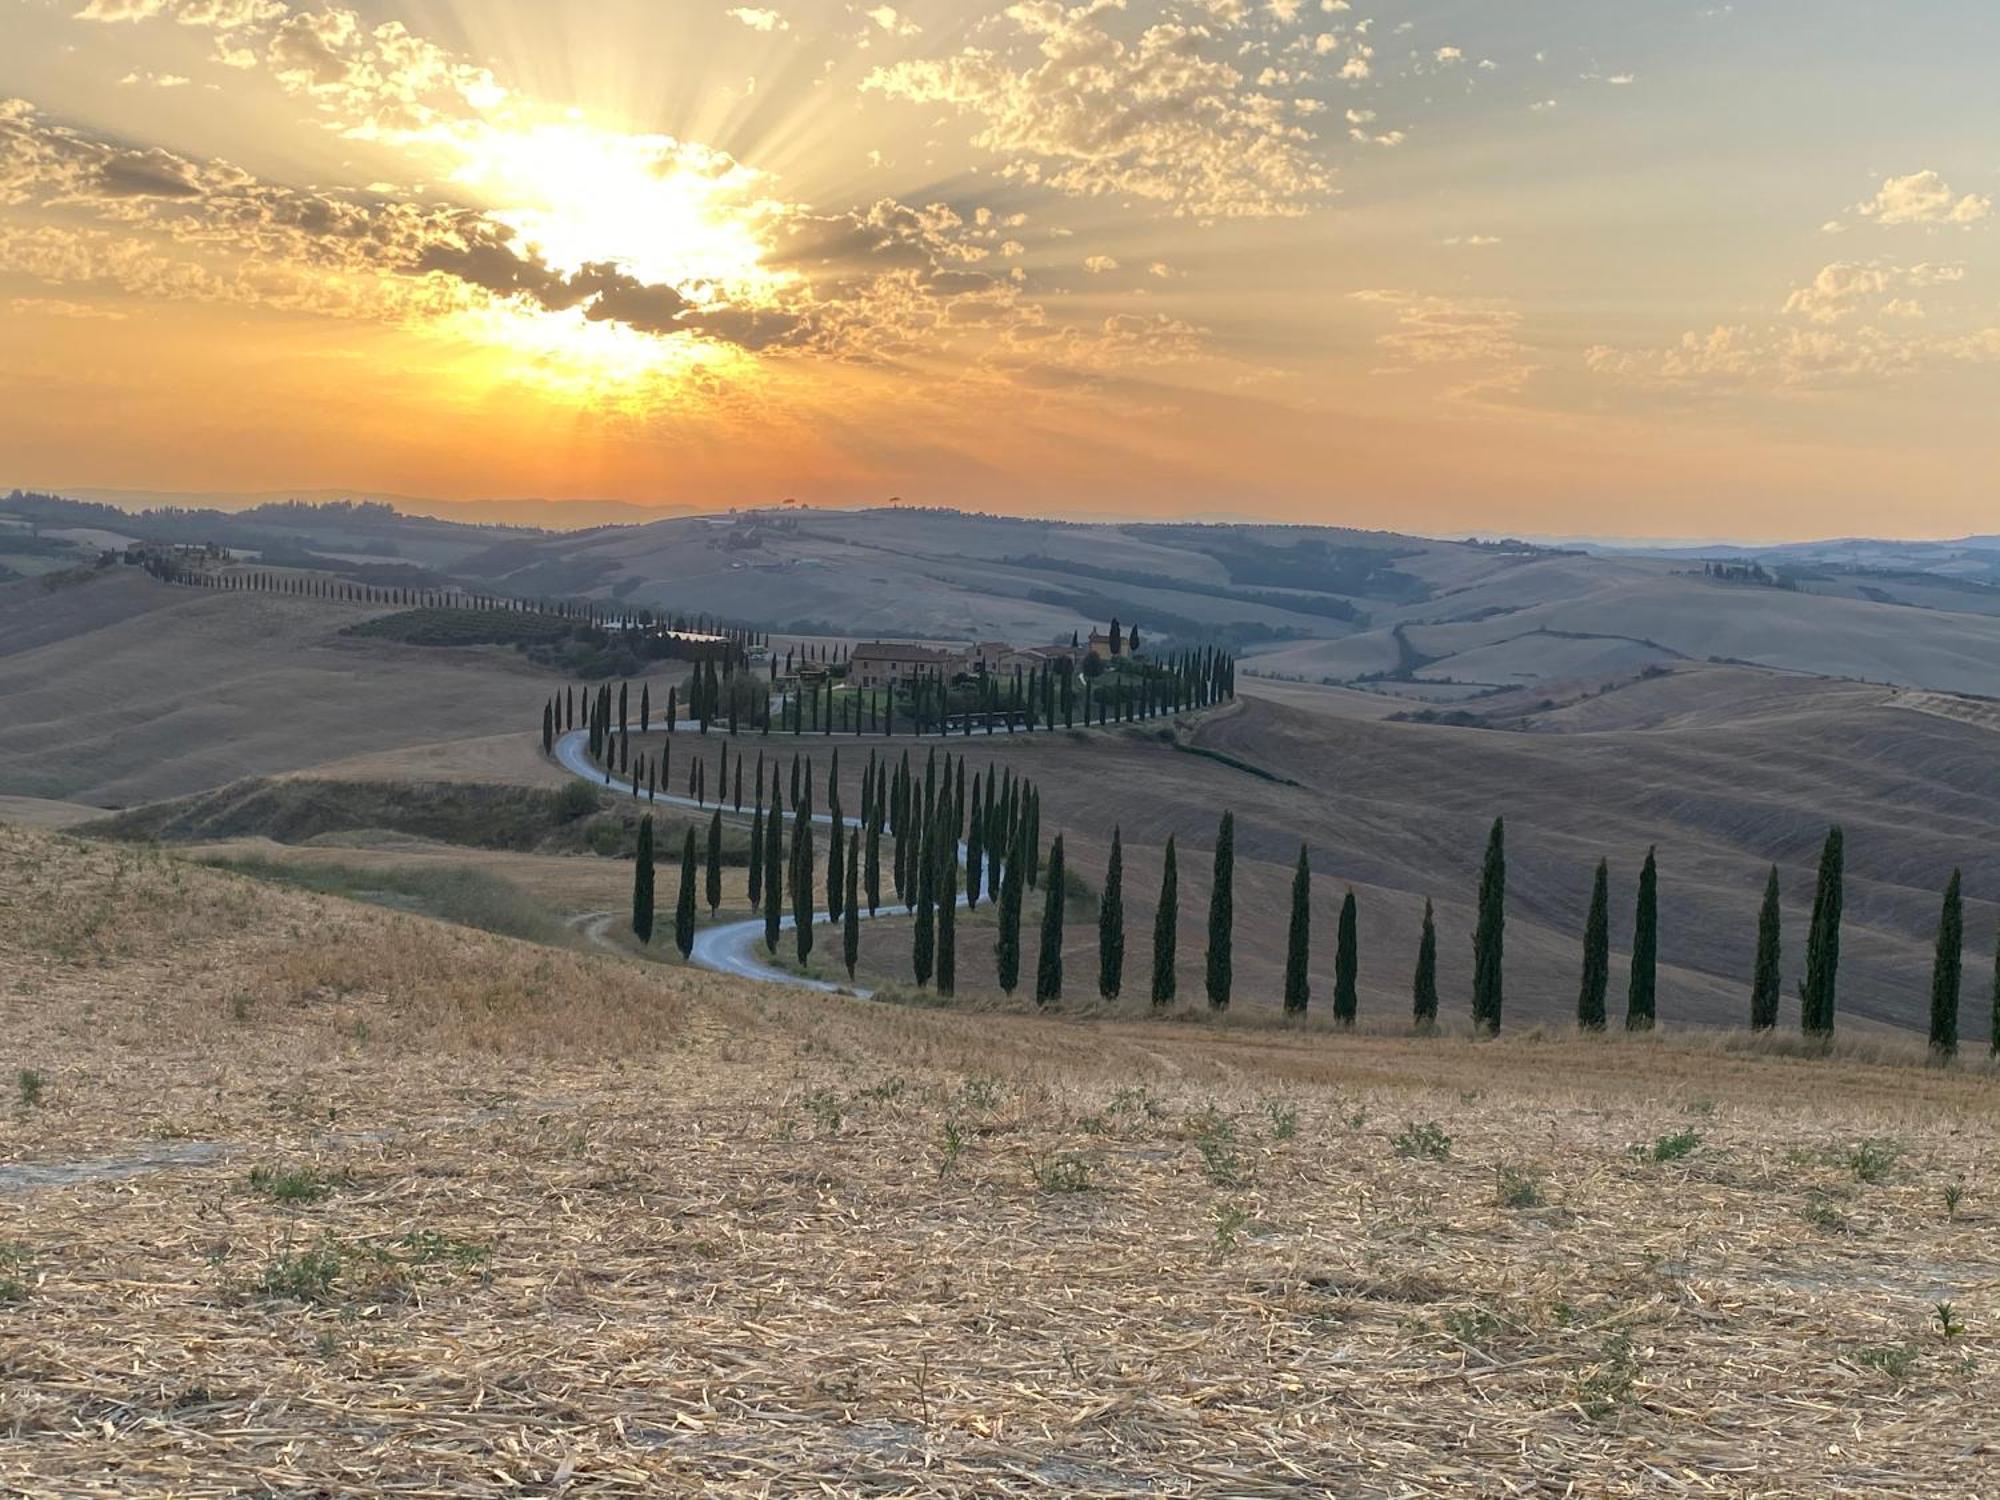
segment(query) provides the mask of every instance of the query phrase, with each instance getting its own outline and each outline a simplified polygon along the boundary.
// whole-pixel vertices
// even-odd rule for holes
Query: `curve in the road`
[[[759,959],[755,950],[765,934],[764,918],[754,917],[698,928],[689,961],[705,969],[758,981],[829,992],[868,996],[873,992],[860,985],[835,983],[777,969]],[[555,739],[553,753],[558,764],[594,787],[617,786],[587,756],[587,732],[578,728]],[[662,792],[644,799],[650,805],[665,804],[710,812],[717,806]],[[860,921],[912,914],[909,905],[897,904],[860,912]],[[780,932],[795,929],[795,918],[788,914],[781,917]],[[830,813],[814,813],[812,822],[832,826]],[[842,818],[842,828],[862,829],[859,818]],[[962,888],[957,901],[958,909],[970,909]],[[967,851],[963,841],[959,849],[961,866]],[[692,730],[697,727],[691,723],[675,727]]]

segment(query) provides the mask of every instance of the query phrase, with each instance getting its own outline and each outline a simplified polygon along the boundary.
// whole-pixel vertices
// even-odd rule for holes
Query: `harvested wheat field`
[[[1143,1016],[1143,1002],[1060,1016],[916,1009],[751,989],[692,971],[554,951],[207,870],[159,853],[0,830],[0,978],[10,1046],[0,1165],[0,1487],[24,1494],[739,1494],[1984,1495],[1999,1489],[2000,1111],[1984,1064],[1940,1072],[1878,1040],[1865,1058],[1742,1051],[1717,1038],[1405,1037]]]

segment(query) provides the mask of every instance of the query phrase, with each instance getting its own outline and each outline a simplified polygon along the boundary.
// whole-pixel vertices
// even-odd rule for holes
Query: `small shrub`
[[[1244,1176],[1243,1164],[1235,1149],[1236,1133],[1234,1123],[1211,1104],[1198,1115],[1190,1117],[1190,1127],[1208,1179],[1217,1186],[1232,1186],[1240,1183]]]
[[[0,1304],[17,1303],[26,1300],[30,1291],[30,1252],[25,1245],[18,1243],[0,1243]]]
[[[1597,1420],[1608,1416],[1630,1398],[1638,1373],[1637,1357],[1629,1336],[1618,1332],[1605,1341],[1596,1360],[1579,1372],[1573,1388],[1573,1396],[1578,1407],[1588,1419]]]
[[[1037,1185],[1044,1192],[1063,1194],[1081,1193],[1090,1190],[1093,1184],[1090,1163],[1071,1153],[1039,1155],[1031,1159],[1030,1170]]]
[[[1855,1352],[1854,1363],[1878,1371],[1899,1385],[1905,1382],[1917,1360],[1917,1350],[1908,1344],[1866,1346]]]
[[[901,1095],[906,1087],[905,1080],[898,1076],[893,1076],[860,1091],[860,1097],[871,1102],[887,1102],[892,1101]]]
[[[1965,1333],[1965,1324],[1957,1317],[1955,1305],[1948,1301],[1938,1301],[1933,1308],[1933,1322],[1940,1338],[1949,1341]]]
[[[997,1108],[1003,1093],[998,1079],[984,1076],[974,1076],[965,1080],[958,1093],[957,1101],[963,1109],[981,1112],[987,1112]]]
[[[1268,1102],[1266,1108],[1270,1117],[1272,1138],[1279,1141],[1294,1139],[1298,1130],[1298,1111],[1289,1101],[1274,1100]]]
[[[554,812],[559,821],[567,823],[589,816],[600,810],[601,796],[597,789],[580,780],[572,779],[554,796]]]
[[[1683,1159],[1698,1150],[1702,1142],[1702,1134],[1692,1129],[1685,1129],[1658,1137],[1649,1148],[1641,1148],[1641,1156],[1654,1163],[1664,1163]]]
[[[1214,1240],[1215,1252],[1218,1256],[1225,1255],[1236,1247],[1242,1230],[1251,1222],[1251,1214],[1237,1205],[1217,1205],[1213,1215],[1215,1223]]]
[[[1852,1226],[1846,1216],[1829,1200],[1822,1196],[1816,1195],[1810,1199],[1802,1210],[1801,1215],[1808,1223],[1825,1232],[1842,1234],[1850,1232]]]
[[[395,1243],[407,1253],[403,1258],[406,1265],[417,1267],[441,1265],[463,1271],[482,1269],[492,1257],[490,1248],[477,1242],[461,1239],[435,1230],[417,1229],[406,1233]]]
[[[342,1257],[336,1243],[328,1236],[311,1248],[301,1251],[284,1250],[272,1260],[257,1283],[257,1289],[264,1297],[289,1299],[305,1302],[325,1302],[330,1300],[343,1267]]]
[[[1116,1117],[1128,1114],[1138,1114],[1149,1120],[1156,1120],[1162,1117],[1164,1111],[1158,1100],[1142,1085],[1121,1088],[1114,1092],[1105,1112],[1108,1116]]]
[[[1496,1202],[1501,1208],[1526,1209],[1540,1206],[1545,1201],[1539,1175],[1528,1169],[1503,1166],[1497,1169]]]
[[[1871,1138],[1858,1143],[1848,1151],[1845,1163],[1859,1181],[1871,1184],[1879,1183],[1885,1178],[1903,1153],[1900,1143],[1880,1138]]]
[[[1941,1196],[1948,1218],[1955,1218],[1964,1196],[1964,1186],[1962,1182],[1953,1182],[1944,1186],[1941,1190]]]
[[[17,1085],[20,1100],[24,1108],[35,1108],[41,1101],[45,1083],[44,1076],[37,1070],[30,1068],[21,1068],[17,1074]]]
[[[1436,1122],[1425,1121],[1409,1123],[1404,1130],[1392,1138],[1391,1144],[1397,1155],[1407,1158],[1443,1160],[1449,1157],[1452,1139]]]
[[[838,1133],[844,1121],[844,1115],[837,1095],[830,1090],[820,1089],[808,1094],[802,1102],[802,1106],[814,1119],[820,1131],[830,1135]]]
[[[949,1119],[944,1122],[940,1138],[938,1175],[941,1179],[953,1173],[965,1147],[965,1138],[956,1120]]]
[[[281,1170],[262,1166],[251,1169],[248,1179],[251,1189],[282,1203],[312,1203],[323,1199],[333,1191],[333,1182],[313,1168],[307,1167]]]

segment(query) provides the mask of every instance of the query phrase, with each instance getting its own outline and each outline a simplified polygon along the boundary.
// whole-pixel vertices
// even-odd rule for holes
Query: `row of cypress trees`
[[[858,952],[859,899],[864,894],[872,917],[880,908],[882,842],[891,837],[891,876],[897,897],[915,916],[912,978],[949,996],[956,982],[956,910],[962,878],[967,909],[976,909],[983,892],[997,903],[995,966],[1000,987],[1011,995],[1020,983],[1022,910],[1026,892],[1039,886],[1045,894],[1033,994],[1043,1006],[1061,999],[1063,915],[1068,893],[1062,835],[1051,841],[1045,869],[1040,862],[1040,795],[1032,784],[992,765],[968,778],[966,758],[930,751],[919,779],[906,749],[896,765],[872,751],[862,774],[860,814],[850,828],[842,816],[837,748],[827,780],[833,832],[827,858],[825,910],[842,928],[843,958],[851,978]],[[777,950],[784,890],[790,889],[799,962],[811,957],[816,874],[812,762],[792,756],[793,827],[786,856],[779,765],[771,764],[769,813],[765,801],[765,760],[759,754],[755,782],[749,897],[765,912],[767,949]],[[1801,1031],[1823,1041],[1834,1033],[1844,887],[1844,831],[1835,825],[1822,846],[1799,995]],[[1506,876],[1505,819],[1493,821],[1482,863],[1474,925],[1471,1011],[1475,1031],[1494,1035],[1502,1025]],[[1623,1024],[1628,1031],[1650,1031],[1657,1023],[1659,902],[1657,850],[1648,848],[1638,878]],[[1963,938],[1962,877],[1954,869],[1944,893],[1933,962],[1928,1042],[1940,1059],[1958,1050]],[[1233,993],[1234,813],[1223,813],[1215,835],[1204,962],[1205,993],[1212,1009],[1227,1009]],[[1610,867],[1598,861],[1585,920],[1576,1019],[1581,1031],[1601,1031],[1608,1024]],[[1773,865],[1760,904],[1750,995],[1751,1029],[1766,1032],[1777,1025],[1781,971],[1780,873]],[[1123,829],[1114,828],[1098,911],[1098,993],[1118,999],[1125,981]],[[1282,995],[1285,1013],[1302,1015],[1310,1006],[1311,866],[1303,842],[1294,868]],[[1151,1000],[1160,1007],[1176,999],[1179,902],[1177,843],[1168,837],[1152,936]],[[1336,928],[1333,1015],[1351,1025],[1358,1013],[1358,910],[1352,890],[1344,894]],[[1426,901],[1412,981],[1413,1019],[1421,1029],[1435,1026],[1438,1006],[1434,910]],[[642,826],[642,872],[635,876],[634,930],[645,940],[651,928],[651,818]],[[711,817],[705,877],[711,915],[720,905],[721,810]],[[683,861],[689,910],[684,955],[692,941],[693,829]],[[2000,953],[1996,953],[1991,1044],[2000,1053]]]

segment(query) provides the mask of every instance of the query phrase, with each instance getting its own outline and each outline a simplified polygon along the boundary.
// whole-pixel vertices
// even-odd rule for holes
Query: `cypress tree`
[[[1154,925],[1150,996],[1154,1007],[1164,1007],[1175,999],[1177,991],[1177,933],[1178,911],[1177,861],[1175,838],[1171,834],[1165,849],[1162,877]]]
[[[1657,954],[1657,875],[1654,849],[1649,848],[1639,881],[1628,989],[1627,1030],[1652,1030],[1656,1019]]]
[[[1307,1012],[1310,996],[1310,900],[1311,876],[1307,846],[1302,842],[1296,865],[1292,890],[1283,996],[1284,1012],[1293,1015],[1303,1015]]]
[[[696,920],[696,891],[697,869],[694,830],[689,826],[685,835],[675,921],[675,942],[684,960],[690,956],[694,940]]]
[[[1019,971],[1020,927],[1025,859],[1021,834],[1017,832],[1001,878],[996,943],[996,965],[998,980],[1003,990],[1011,995],[1018,983]]]
[[[814,900],[813,895],[816,877],[816,864],[811,806],[811,784],[809,774],[805,794],[794,810],[793,847],[794,871],[792,877],[795,945],[799,964],[802,969],[808,964],[813,945]]]
[[[923,839],[917,854],[915,917],[912,955],[913,975],[918,986],[926,985],[932,977],[935,963],[936,886],[937,860],[928,839]]]
[[[1427,899],[1423,917],[1419,948],[1413,978],[1413,1020],[1417,1031],[1427,1033],[1435,1030],[1438,1005],[1438,994],[1436,980],[1436,936],[1432,903]]]
[[[1957,1052],[1963,933],[1960,871],[1954,868],[1946,888],[1937,931],[1931,987],[1929,1043],[1933,1058],[1948,1062]]]
[[[632,930],[642,944],[649,944],[654,924],[655,894],[654,831],[652,818],[649,814],[641,820],[637,838],[633,893]]]
[[[1356,898],[1350,888],[1345,895],[1340,914],[1337,938],[1334,1013],[1337,1024],[1351,1028],[1356,1019],[1358,1007],[1358,946]]]
[[[958,864],[956,839],[948,837],[938,842],[938,852],[943,862],[937,902],[937,945],[935,983],[938,994],[948,996],[955,993],[955,920],[958,897]]]
[[[1028,853],[1026,873],[1027,882],[1030,887],[1038,887],[1041,875],[1039,838],[1040,816],[1039,789],[1029,783],[1024,801],[1024,815],[1026,822],[1026,846]]]
[[[845,884],[842,866],[846,841],[843,835],[845,823],[837,801],[833,801],[830,811],[832,829],[827,862],[827,908],[830,923],[841,918]]]
[[[1035,998],[1038,1005],[1045,1007],[1061,999],[1063,982],[1062,950],[1064,907],[1064,855],[1062,834],[1058,834],[1051,845],[1045,876],[1045,903],[1041,926]]]
[[[762,799],[763,788],[760,778],[757,790],[750,843],[748,870],[748,899],[753,911],[761,908],[764,843],[764,823]]]
[[[1844,836],[1839,824],[1829,829],[1819,863],[1818,880],[1809,927],[1805,972],[1800,991],[1802,1032],[1810,1037],[1829,1038],[1834,1030],[1841,919],[1844,896]]]
[[[1115,825],[1099,911],[1099,990],[1102,998],[1115,999],[1120,995],[1124,958],[1124,918],[1122,898],[1122,831]]]
[[[1990,996],[1990,1056],[2000,1057],[2000,940],[1996,940],[1994,972]]]
[[[975,773],[971,785],[970,813],[966,840],[967,848],[965,879],[966,906],[969,912],[977,909],[985,860],[985,843],[987,814],[982,799],[982,784],[980,776]]]
[[[1751,1002],[1751,1026],[1754,1031],[1772,1030],[1777,1024],[1781,982],[1781,919],[1779,873],[1774,863],[1769,870],[1758,922]]]
[[[722,837],[721,812],[718,807],[712,815],[708,831],[705,867],[705,896],[712,918],[719,908],[722,895],[721,855]]]
[[[781,929],[783,842],[783,822],[782,789],[777,785],[774,771],[771,804],[765,823],[765,850],[763,864],[765,935],[767,952],[775,954]]]
[[[1601,1031],[1605,1028],[1609,954],[1608,911],[1608,864],[1601,858],[1594,876],[1593,890],[1584,936],[1583,968],[1578,1002],[1577,1021],[1579,1028],[1586,1031]]]
[[[845,897],[843,905],[843,962],[850,980],[854,978],[858,955],[860,918],[857,903],[857,875],[860,834],[858,830],[849,834]]]
[[[1473,942],[1474,958],[1473,1024],[1477,1033],[1496,1034],[1501,1024],[1505,886],[1504,819],[1496,818],[1489,834],[1478,895],[1478,908]]]
[[[879,800],[879,786],[878,782],[878,800],[872,816],[867,820],[865,851],[865,890],[870,916],[875,915],[879,908],[881,895],[880,840],[884,812]]]
[[[1206,993],[1211,1008],[1220,1011],[1230,1004],[1233,976],[1233,812],[1222,814],[1215,845],[1208,922],[1208,946],[1206,960]]]

